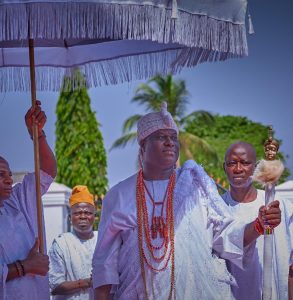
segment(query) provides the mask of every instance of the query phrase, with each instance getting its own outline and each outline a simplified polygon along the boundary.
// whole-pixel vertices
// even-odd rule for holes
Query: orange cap
[[[92,194],[89,191],[87,187],[87,186],[82,185],[78,185],[73,188],[72,193],[69,199],[69,203],[70,207],[78,203],[88,203],[94,206],[94,198]]]

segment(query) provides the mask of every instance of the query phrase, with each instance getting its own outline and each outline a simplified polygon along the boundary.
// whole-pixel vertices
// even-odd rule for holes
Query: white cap
[[[164,100],[162,103],[160,112],[155,112],[149,113],[144,116],[138,121],[137,126],[137,139],[139,144],[147,137],[153,133],[154,132],[163,129],[171,129],[175,130],[178,135],[179,130],[173,118],[169,112],[167,110],[167,104]]]

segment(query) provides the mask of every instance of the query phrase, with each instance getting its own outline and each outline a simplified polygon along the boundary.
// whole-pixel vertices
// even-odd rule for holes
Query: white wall
[[[53,182],[48,191],[42,198],[43,200],[44,211],[44,215],[46,231],[46,235],[47,249],[49,249],[55,237],[64,232],[69,231],[68,214],[68,201],[71,193],[71,189],[64,185],[59,183]]]
[[[293,204],[293,180],[289,180],[289,181],[283,183],[277,186],[276,187],[276,191],[278,195],[284,199],[288,199],[287,200],[292,202]]]

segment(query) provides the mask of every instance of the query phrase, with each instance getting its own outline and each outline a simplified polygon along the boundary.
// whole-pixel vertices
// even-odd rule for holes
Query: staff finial
[[[279,148],[279,144],[277,141],[273,139],[273,129],[271,125],[268,128],[268,138],[265,142],[264,144],[264,148],[265,156],[266,160],[275,160]]]

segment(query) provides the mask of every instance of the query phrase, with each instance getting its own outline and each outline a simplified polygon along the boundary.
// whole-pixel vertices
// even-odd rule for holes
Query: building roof
[[[289,191],[289,190],[293,191],[293,180],[288,180],[290,181],[287,181],[277,186],[276,185],[276,190],[281,191],[279,190],[284,190]]]
[[[55,182],[53,182],[50,186],[47,192],[51,193],[54,192],[67,192],[71,193],[71,189],[68,187],[66,185]]]
[[[13,182],[15,183],[22,182],[23,179],[26,174],[28,174],[28,172],[24,171],[20,171],[18,172],[13,172],[12,174]]]

